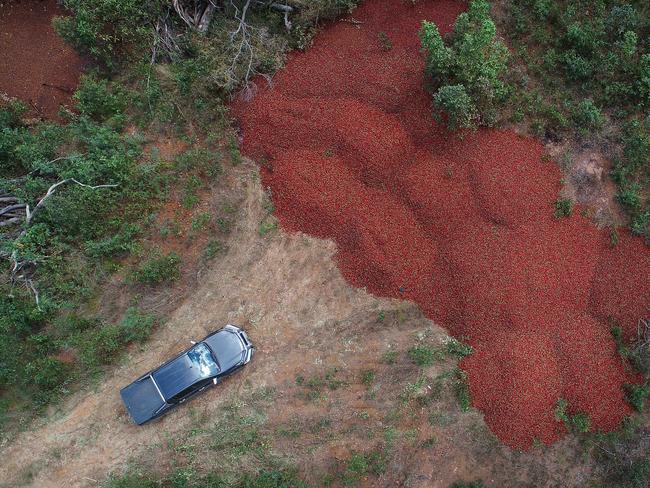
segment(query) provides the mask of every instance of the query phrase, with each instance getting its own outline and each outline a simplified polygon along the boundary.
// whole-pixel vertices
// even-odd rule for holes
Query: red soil
[[[82,68],[82,62],[78,55],[54,32],[51,17],[65,15],[55,0],[0,0],[0,91],[10,96],[22,99],[38,114],[50,118],[55,118],[60,105],[69,103],[71,95],[77,84]]]
[[[649,316],[650,253],[640,240],[623,233],[618,247],[610,248],[609,237],[579,215],[557,221],[552,215],[561,174],[556,164],[542,161],[543,145],[505,131],[482,130],[457,139],[432,121],[429,98],[422,83],[423,66],[417,33],[422,18],[435,21],[443,31],[448,31],[465,4],[457,0],[422,1],[376,0],[366,3],[352,14],[361,24],[337,22],[325,29],[308,52],[294,54],[283,71],[250,102],[236,101],[232,108],[242,127],[244,153],[267,161],[262,171],[264,184],[272,189],[278,217],[284,228],[334,240],[338,245],[337,263],[347,280],[376,294],[413,300],[433,319],[476,348],[460,365],[467,373],[474,406],[482,410],[491,429],[509,446],[528,449],[536,438],[550,444],[566,431],[553,415],[558,399],[568,399],[571,410],[588,412],[594,429],[613,430],[631,410],[624,399],[623,384],[634,380],[626,372],[609,331],[611,317],[632,337],[639,318]],[[392,42],[392,50],[383,51],[378,33],[384,32]]]

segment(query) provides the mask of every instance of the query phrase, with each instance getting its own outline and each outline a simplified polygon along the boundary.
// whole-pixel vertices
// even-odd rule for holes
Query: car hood
[[[220,367],[221,371],[226,371],[241,363],[245,349],[243,342],[235,332],[225,329],[205,339],[205,343],[210,347]]]

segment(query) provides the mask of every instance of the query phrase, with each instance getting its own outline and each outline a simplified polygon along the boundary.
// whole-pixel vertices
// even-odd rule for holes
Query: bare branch
[[[65,184],[70,183],[74,183],[80,186],[91,189],[117,187],[117,184],[112,184],[92,186],[90,185],[84,184],[73,178],[68,178],[52,185],[48,190],[45,196],[41,198],[32,211],[31,212],[28,204],[26,207],[26,225],[29,225],[37,211],[40,209],[47,199],[53,195],[58,187]]]
[[[57,190],[61,186],[69,183],[73,183],[82,187],[94,190],[102,188],[110,188],[120,186],[116,184],[90,185],[82,183],[74,178],[68,178],[51,185],[46,194],[38,201],[33,210],[26,204],[17,204],[8,206],[0,211],[0,216],[11,218],[0,221],[0,227],[23,223],[23,227],[21,231],[14,240],[14,249],[10,254],[6,251],[0,250],[0,258],[8,259],[12,264],[10,280],[14,284],[20,281],[34,296],[37,308],[40,310],[40,299],[38,291],[32,279],[33,273],[36,267],[36,262],[29,260],[25,260],[20,258],[16,244],[21,238],[25,236],[31,223],[38,211],[42,208],[44,204]],[[16,210],[24,210],[25,214],[18,216],[13,216]],[[18,201],[16,199],[10,201]]]

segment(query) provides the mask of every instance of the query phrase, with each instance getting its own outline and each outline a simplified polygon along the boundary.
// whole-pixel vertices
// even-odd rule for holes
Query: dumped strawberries
[[[536,439],[551,444],[567,430],[553,415],[558,399],[568,400],[571,412],[587,412],[593,429],[614,430],[630,409],[624,398],[623,384],[634,381],[619,357],[609,329],[614,320],[631,339],[639,318],[647,316],[650,299],[650,253],[640,240],[622,232],[618,246],[612,248],[607,234],[579,215],[557,220],[553,214],[562,176],[555,164],[544,160],[542,144],[506,131],[484,130],[458,137],[433,122],[429,96],[424,86],[417,33],[422,19],[435,21],[443,33],[449,31],[465,4],[459,1],[426,1],[379,0],[366,2],[351,14],[356,22],[335,22],[324,29],[308,52],[292,54],[286,68],[276,75],[272,88],[264,85],[252,101],[236,100],[231,108],[242,129],[244,153],[264,161],[262,183],[271,188],[279,219],[284,228],[334,240],[338,246],[337,263],[346,280],[375,294],[412,300],[432,319],[473,346],[475,353],[460,362],[467,374],[473,405],[482,410],[491,429],[508,446],[528,449]]]

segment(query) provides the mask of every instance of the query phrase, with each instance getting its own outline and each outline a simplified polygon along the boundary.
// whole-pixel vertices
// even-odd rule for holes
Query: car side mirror
[[[217,385],[218,381],[217,378],[213,378],[213,384],[216,385]]]

